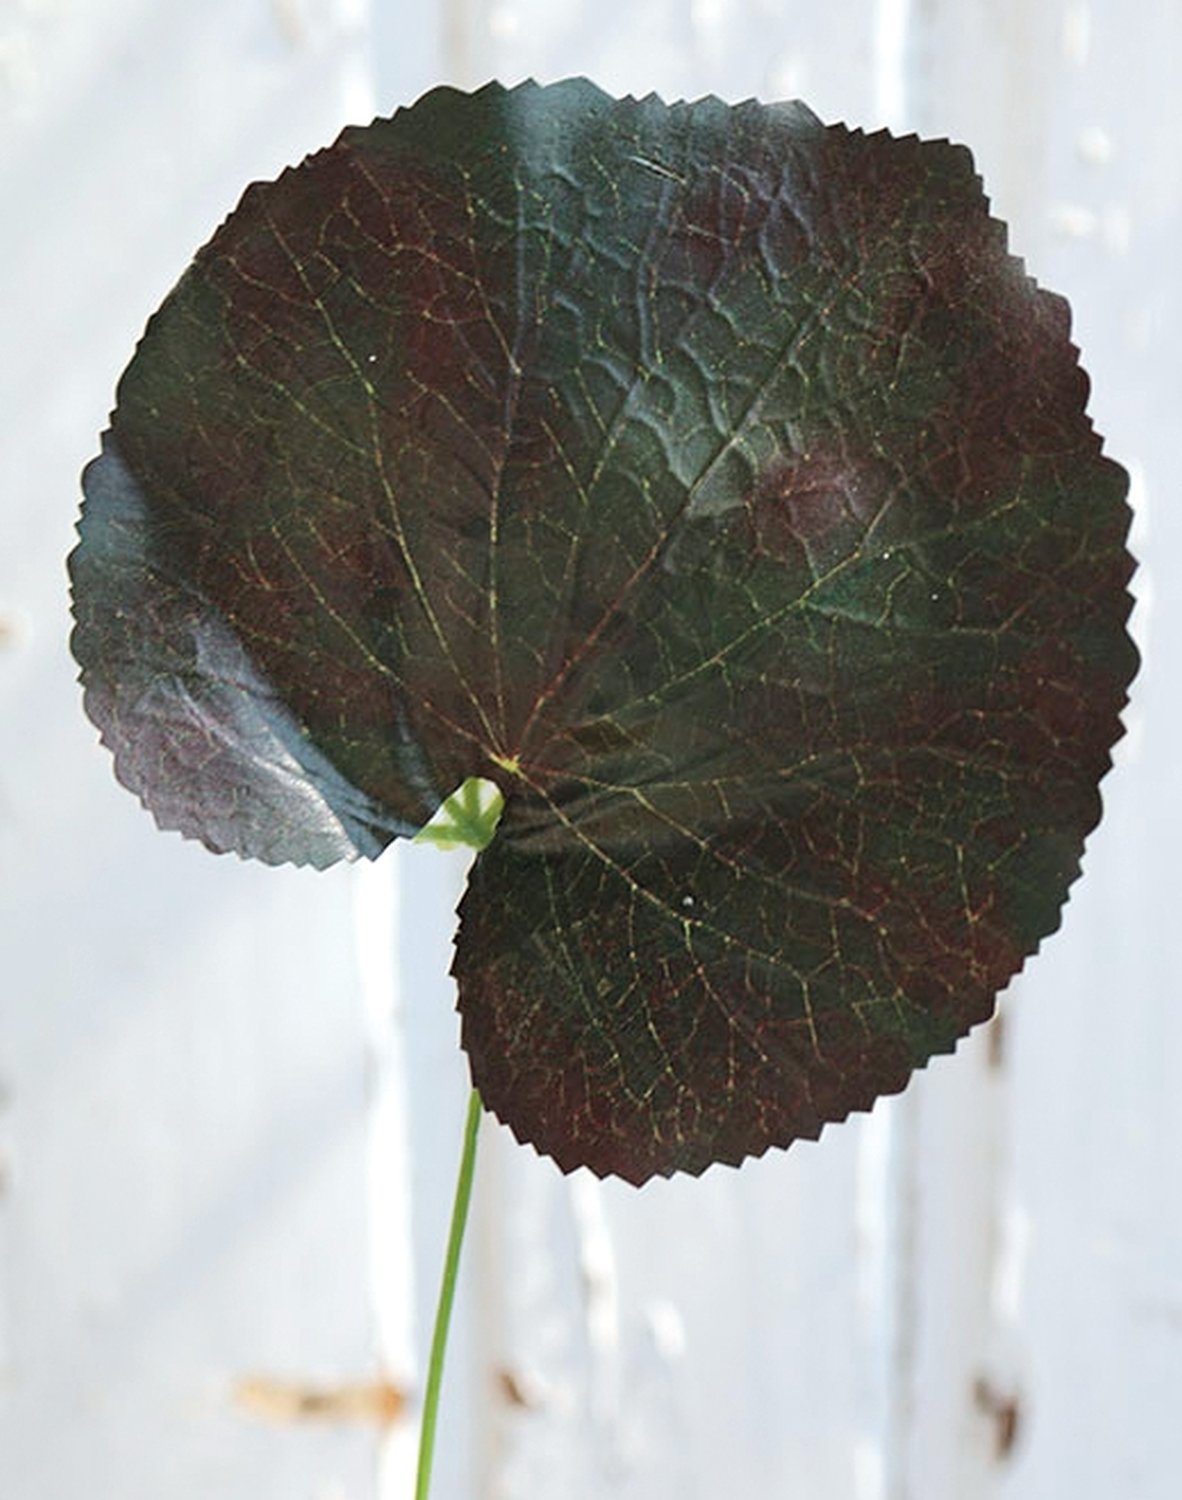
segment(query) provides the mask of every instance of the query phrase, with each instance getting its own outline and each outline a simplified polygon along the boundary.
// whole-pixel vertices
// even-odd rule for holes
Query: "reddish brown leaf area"
[[[964,148],[823,126],[803,106],[614,100],[581,82],[434,93],[248,192],[152,321],[122,384],[103,456],[88,469],[81,543],[71,562],[86,701],[126,781],[166,825],[247,855],[327,865],[415,831],[467,776],[497,779],[507,800],[498,840],[478,858],[463,905],[454,967],[474,1081],[500,1118],[555,1160],[637,1180],[764,1152],[868,1106],[991,1012],[996,993],[1057,924],[1091,827],[1136,658],[1127,636],[1126,480],[1092,432],[1065,303],[1035,287],[1008,252]]]

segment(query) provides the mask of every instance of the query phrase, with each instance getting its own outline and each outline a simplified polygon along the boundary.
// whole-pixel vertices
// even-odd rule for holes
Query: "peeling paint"
[[[805,97],[808,93],[809,70],[805,57],[794,50],[782,52],[770,62],[767,71],[767,93],[769,97],[788,100]]]
[[[1030,1219],[1024,1207],[1012,1201],[1003,1208],[1000,1220],[997,1248],[992,1277],[991,1298],[994,1315],[1003,1324],[1014,1326],[1019,1322],[1023,1302],[1031,1233]]]
[[[589,1342],[593,1351],[600,1354],[616,1354],[619,1343],[619,1314],[617,1268],[615,1251],[603,1203],[601,1185],[586,1173],[580,1173],[571,1179],[571,1203],[579,1243],[579,1265],[584,1294],[584,1310]]]
[[[1064,9],[1061,37],[1064,56],[1071,63],[1080,67],[1086,65],[1090,58],[1092,38],[1092,18],[1090,5],[1081,0],[1077,0]]]
[[[872,1442],[863,1439],[856,1442],[853,1449],[854,1487],[857,1500],[885,1500],[886,1491],[884,1459],[880,1448]]]
[[[308,39],[307,19],[304,13],[300,0],[271,0],[271,14],[277,30],[286,44],[296,48],[304,45]]]
[[[0,612],[0,649],[9,650],[27,646],[31,641],[33,632],[29,616],[23,610],[9,607]]]
[[[503,1366],[494,1372],[494,1386],[502,1401],[514,1410],[529,1411],[535,1410],[545,1404],[534,1382],[517,1369]]]
[[[686,1351],[687,1339],[684,1318],[675,1304],[664,1299],[651,1302],[646,1310],[646,1319],[655,1350],[659,1357],[667,1363],[673,1363],[682,1358]]]
[[[887,1206],[892,1195],[897,1113],[894,1100],[885,1100],[860,1122],[853,1210],[856,1245],[856,1294],[863,1375],[858,1414],[859,1435],[854,1450],[856,1500],[885,1500],[888,1486],[888,1454],[882,1438],[892,1429],[888,1385],[893,1373],[893,1362],[883,1357],[893,1350],[893,1297],[895,1286]]]
[[[507,40],[515,38],[519,35],[521,27],[520,13],[510,4],[501,4],[490,7],[487,18],[487,25],[490,36],[498,40]]]
[[[987,1377],[979,1377],[974,1384],[973,1393],[974,1402],[979,1411],[991,1419],[994,1432],[994,1459],[1001,1463],[1011,1457],[1022,1428],[1022,1406],[1017,1393],[999,1391]]]
[[[988,1024],[987,1031],[988,1048],[987,1053],[987,1064],[991,1070],[1000,1071],[1004,1067],[1006,1052],[1006,1014],[999,1009]]]
[[[1116,151],[1115,144],[1109,133],[1099,126],[1092,126],[1081,131],[1076,140],[1076,151],[1080,158],[1089,165],[1100,167],[1109,165],[1115,159]]]
[[[1122,256],[1127,254],[1131,248],[1133,239],[1133,226],[1132,215],[1124,204],[1114,203],[1106,206],[1102,215],[1101,230],[1101,238],[1105,249],[1114,254]]]
[[[690,16],[691,26],[695,32],[702,32],[716,34],[724,28],[730,18],[728,14],[729,8],[728,0],[690,0]]]
[[[574,1173],[569,1181],[570,1203],[578,1247],[578,1260],[582,1292],[584,1327],[591,1357],[591,1408],[593,1420],[610,1421],[619,1413],[620,1300],[616,1251],[606,1211],[603,1185],[587,1171]]]
[[[1049,206],[1048,218],[1052,231],[1064,238],[1082,240],[1098,240],[1105,249],[1114,254],[1123,255],[1130,249],[1133,237],[1133,223],[1130,211],[1123,203],[1109,203],[1099,210],[1078,203],[1058,202]]]
[[[360,1422],[385,1427],[401,1418],[407,1403],[407,1395],[401,1388],[386,1380],[325,1386],[264,1376],[251,1376],[238,1381],[233,1390],[234,1402],[252,1415],[283,1424],[317,1421],[339,1424]]]
[[[875,111],[881,124],[897,133],[907,125],[907,55],[910,30],[910,0],[878,0],[875,13],[874,32],[874,99]]]
[[[1100,216],[1095,210],[1080,204],[1063,202],[1050,204],[1048,211],[1048,218],[1052,231],[1065,238],[1083,240],[1095,237],[1100,227]]]

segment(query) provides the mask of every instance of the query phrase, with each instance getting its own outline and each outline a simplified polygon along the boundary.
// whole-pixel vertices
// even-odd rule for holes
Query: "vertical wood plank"
[[[479,1335],[485,1378],[477,1393],[475,1446],[484,1455],[478,1495],[503,1500],[553,1493],[645,1500],[737,1493],[826,1495],[827,1500],[887,1500],[899,1427],[895,1375],[902,1294],[897,1180],[905,1147],[896,1124],[897,1104],[887,1101],[872,1116],[736,1171],[717,1167],[697,1181],[654,1182],[641,1191],[579,1173],[567,1179],[495,1127],[488,1132],[480,1171],[472,1274],[479,1279]],[[670,100],[713,92],[732,99],[801,95],[824,116],[872,124],[902,65],[897,26],[876,30],[865,5],[773,8],[751,0],[592,6],[524,0],[468,0],[456,72],[464,84],[585,74],[615,93],[657,91]]]
[[[324,876],[244,866],[160,833],[115,781],[83,715],[68,653],[64,558],[73,540],[80,466],[90,455],[143,322],[252,177],[268,176],[327,140],[365,99],[364,36],[353,4],[111,2],[102,6],[7,6],[0,18],[0,168],[6,230],[0,240],[4,317],[0,444],[0,1046],[0,1130],[8,1159],[0,1205],[0,1492],[13,1499],[291,1496],[360,1500],[372,1493],[373,1429],[267,1421],[234,1396],[244,1377],[332,1386],[373,1375],[364,1211],[364,1055],[349,873]]]
[[[1015,1497],[1124,1495],[1153,1500],[1175,1494],[1182,1447],[1173,1413],[1182,1383],[1182,1349],[1177,1320],[1182,1207],[1175,1148],[1181,1123],[1178,1091],[1163,1082],[1182,1066],[1182,1034],[1172,997],[1179,956],[1170,849],[1182,826],[1176,763],[1180,708],[1171,687],[1182,658],[1182,615],[1173,590],[1154,586],[1182,565],[1182,526],[1168,500],[1175,465],[1170,450],[1179,395],[1177,261],[1182,235],[1182,180],[1176,150],[1175,72],[1182,57],[1182,25],[1173,7],[1151,4],[1129,10],[1098,0],[989,4],[923,0],[915,52],[915,118],[921,129],[969,142],[1016,251],[1037,279],[1067,295],[1093,389],[1089,407],[1111,453],[1134,471],[1135,548],[1142,560],[1133,625],[1147,656],[1104,798],[1106,819],[1089,841],[1082,879],[1066,909],[1064,925],[1005,998],[1007,1072],[1002,1136],[996,1139],[990,1306],[976,1336],[987,1382],[979,1404],[1001,1440],[1015,1418],[1012,1447],[995,1447],[987,1493]],[[940,1422],[938,1389],[928,1382],[914,1434],[917,1495],[964,1494],[931,1459]],[[925,1316],[936,1327],[940,1305],[929,1297]]]
[[[581,1494],[807,1493],[889,1500],[1060,1493],[1165,1496],[1177,1465],[1164,1393],[1176,1389],[1178,1196],[1167,1142],[1177,1139],[1177,1029],[1163,991],[1173,946],[1160,827],[1178,828],[1179,785],[1167,752],[1178,710],[1142,683],[1124,775],[1107,788],[1108,822],[1089,844],[1088,877],[1069,905],[1066,928],[1003,1001],[1004,1022],[932,1066],[900,1100],[786,1157],[643,1191],[562,1178],[494,1130],[487,1141],[481,1186],[477,1324],[488,1384],[477,1388],[482,1494],[516,1496],[559,1487]],[[1177,245],[1178,169],[1167,129],[1168,87],[1135,88],[1138,78],[1164,79],[1178,61],[1177,21],[1159,5],[1131,28],[1109,6],[885,0],[876,7],[774,8],[732,0],[618,7],[466,0],[453,76],[465,83],[586,73],[616,93],[803,95],[822,115],[968,142],[1034,274],[1071,294],[1096,390],[1092,407],[1114,450],[1138,469],[1143,515],[1167,484],[1166,442],[1179,381],[1168,359],[1179,303],[1166,270]],[[1138,534],[1151,559],[1139,586],[1145,599],[1177,546],[1177,520],[1159,506]],[[1177,662],[1176,611],[1154,599],[1152,629]],[[1114,994],[1127,1024],[1114,1031]]]

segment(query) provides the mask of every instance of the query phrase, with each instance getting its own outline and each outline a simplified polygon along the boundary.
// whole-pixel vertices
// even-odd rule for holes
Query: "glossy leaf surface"
[[[822,126],[804,107],[613,101],[587,83],[435,92],[247,193],[153,320],[122,384],[103,455],[87,471],[82,541],[71,563],[86,701],[127,783],[167,826],[249,856],[323,865],[416,832],[468,777],[495,781],[506,799],[497,839],[477,857],[461,912],[455,967],[473,1080],[498,1116],[556,1161],[640,1180],[782,1146],[872,1102],[990,1013],[996,992],[1056,925],[1098,803],[1135,657],[1127,636],[1126,480],[1092,431],[1064,302],[1036,288],[1007,250],[963,148]]]

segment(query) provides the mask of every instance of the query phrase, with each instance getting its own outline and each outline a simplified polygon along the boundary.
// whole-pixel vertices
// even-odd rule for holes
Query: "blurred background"
[[[1174,850],[1182,831],[1182,590],[1182,512],[1177,501],[1182,190],[1177,82],[1182,73],[1182,6],[1157,0],[516,0],[0,0],[0,1493],[8,1500],[390,1500],[410,1494],[418,1404],[467,1087],[445,968],[463,865],[426,848],[324,875],[250,867],[163,834],[120,788],[82,713],[70,661],[64,559],[72,544],[79,483],[142,325],[245,186],[434,85],[587,74],[614,93],[805,99],[823,118],[965,141],[1032,274],[1071,299],[1097,426],[1134,478],[1137,638],[1146,658],[1065,927],[1002,999],[1001,1017],[868,1116],[736,1170],[634,1189],[560,1173],[487,1122],[437,1457],[436,1500],[691,1500],[733,1495],[800,1500],[1174,1500],[1182,1471],[1182,940]]]

